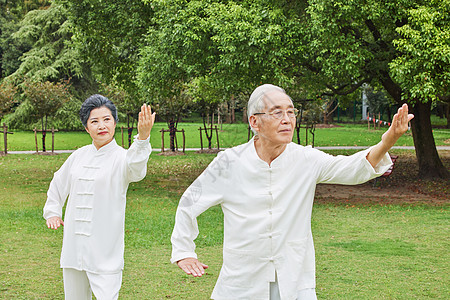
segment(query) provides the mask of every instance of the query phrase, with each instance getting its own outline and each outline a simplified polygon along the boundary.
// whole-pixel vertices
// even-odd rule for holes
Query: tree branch
[[[328,93],[324,92],[323,95],[331,96],[336,95],[347,95],[352,93],[358,89],[362,84],[370,82],[372,80],[372,76],[365,78],[362,79],[358,82],[351,84],[344,84],[336,88],[332,86],[327,84],[326,86],[332,91],[332,93]]]

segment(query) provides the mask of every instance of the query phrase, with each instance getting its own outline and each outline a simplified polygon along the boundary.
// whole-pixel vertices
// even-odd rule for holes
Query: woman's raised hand
[[[149,136],[155,120],[155,113],[152,113],[150,105],[144,104],[141,107],[141,111],[139,112],[138,129],[138,137],[140,140],[144,140],[148,138]]]

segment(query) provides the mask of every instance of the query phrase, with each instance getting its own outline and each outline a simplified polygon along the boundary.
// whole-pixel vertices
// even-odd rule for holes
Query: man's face
[[[267,114],[259,114],[254,116],[256,124],[255,128],[258,132],[259,139],[264,139],[274,145],[281,145],[290,143],[292,140],[296,122],[296,117],[289,117],[286,111],[292,111],[294,108],[291,100],[285,93],[278,91],[271,91],[265,95],[264,100],[266,107],[263,112]],[[282,113],[282,117],[278,120],[274,112],[279,114]]]

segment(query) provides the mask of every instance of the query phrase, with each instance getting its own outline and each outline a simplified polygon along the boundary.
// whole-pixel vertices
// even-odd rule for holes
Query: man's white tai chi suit
[[[212,294],[212,299],[269,299],[269,287],[276,277],[281,299],[296,299],[300,290],[315,288],[315,259],[313,241],[311,230],[311,216],[316,184],[320,183],[341,184],[360,184],[383,174],[392,165],[388,153],[374,169],[366,158],[370,149],[348,156],[333,156],[310,147],[305,147],[292,143],[269,165],[258,157],[253,139],[247,143],[221,152],[183,194],[176,213],[176,221],[172,236],[172,264],[186,257],[196,257],[194,240],[198,234],[196,217],[210,207],[216,205],[221,205],[224,216],[224,229],[223,262],[219,277]]]

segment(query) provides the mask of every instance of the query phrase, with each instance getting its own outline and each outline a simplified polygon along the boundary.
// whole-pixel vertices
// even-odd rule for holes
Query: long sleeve
[[[195,251],[195,245],[194,240],[199,234],[196,217],[209,208],[222,202],[224,193],[228,185],[228,177],[224,168],[225,155],[221,152],[210,164],[204,171],[189,187],[184,193],[180,200],[175,219],[175,226],[171,237],[172,247],[172,255],[171,262],[174,263],[184,258],[191,257],[197,258]]]
[[[371,149],[371,148],[361,151],[349,156],[333,156],[316,150],[313,155],[318,156],[317,161],[322,164],[318,178],[317,183],[346,184],[360,184],[383,174],[391,166],[392,162],[389,155],[387,153],[375,168],[370,164],[366,158]]]
[[[62,209],[69,194],[70,188],[71,187],[70,170],[74,156],[73,153],[64,163],[58,171],[54,173],[54,176],[50,184],[47,194],[47,200],[43,210],[43,216],[46,220],[51,217],[57,216],[62,218]]]
[[[137,135],[134,137],[134,141],[130,148],[127,151],[126,157],[127,169],[126,167],[128,182],[136,182],[141,180],[145,177],[147,170],[147,163],[152,150],[151,146],[149,142],[150,136],[145,140],[138,140]]]

